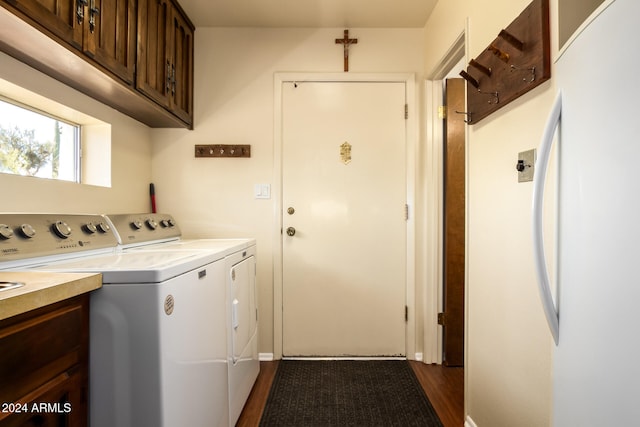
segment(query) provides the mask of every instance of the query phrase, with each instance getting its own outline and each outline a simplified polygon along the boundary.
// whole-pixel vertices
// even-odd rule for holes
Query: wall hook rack
[[[549,0],[533,0],[510,24],[501,30],[496,38],[476,57],[468,65],[460,74],[467,81],[467,103],[466,110],[470,113],[468,123],[475,124],[491,114],[549,79],[551,75]],[[494,96],[487,103],[487,95]],[[516,70],[531,74],[524,75]]]
[[[251,157],[251,145],[221,144],[210,144],[208,145],[195,145],[195,152],[194,154],[196,158],[232,158]]]

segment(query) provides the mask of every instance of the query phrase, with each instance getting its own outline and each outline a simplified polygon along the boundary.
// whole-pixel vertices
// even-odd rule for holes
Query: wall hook
[[[499,34],[499,37],[503,38],[506,41],[518,50],[522,51],[524,47],[524,42],[518,39],[510,33],[503,29]]]
[[[531,83],[535,81],[536,77],[536,69],[534,65],[534,67],[524,68],[520,68],[513,65],[510,65],[511,72],[516,71],[527,71],[531,72],[531,74],[530,79],[524,78],[521,80]]]
[[[456,114],[462,114],[467,116],[468,120],[464,120],[465,123],[470,123],[472,120],[471,115],[473,114],[470,112],[465,112],[454,110]]]
[[[495,103],[494,101],[493,103],[491,98],[488,102],[490,104],[499,104],[500,100],[499,99],[499,92],[495,91],[496,92],[484,92],[478,89],[478,93],[486,95],[492,95],[495,99]]]
[[[467,71],[462,70],[459,74],[461,76],[474,87],[477,89],[479,88],[479,83],[476,79],[466,72]]]
[[[486,49],[491,52],[495,55],[501,60],[505,62],[508,62],[510,58],[510,55],[506,52],[503,51],[492,44]]]
[[[469,63],[469,65],[477,69],[482,72],[486,75],[490,77],[492,73],[492,69],[481,64],[474,59],[472,59]]]

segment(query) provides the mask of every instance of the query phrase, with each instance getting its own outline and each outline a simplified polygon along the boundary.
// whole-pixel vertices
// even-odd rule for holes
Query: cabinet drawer
[[[19,404],[2,404],[0,415],[0,427],[51,426],[64,426],[85,427],[87,418],[86,407],[83,403],[82,388],[82,375],[78,372],[70,374],[66,372],[54,378],[33,392],[21,399]]]
[[[0,323],[0,379],[0,402],[14,402],[72,367],[82,362],[86,363],[88,353],[85,344],[88,337],[88,296],[84,295],[70,300],[7,319]]]

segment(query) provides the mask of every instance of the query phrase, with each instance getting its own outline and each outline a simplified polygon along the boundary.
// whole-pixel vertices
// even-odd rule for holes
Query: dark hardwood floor
[[[442,422],[445,427],[461,427],[464,423],[464,368],[445,367],[440,365],[427,365],[420,362],[411,361],[410,363],[418,379]],[[241,427],[253,427],[258,426],[279,361],[261,362],[260,373],[236,426]]]

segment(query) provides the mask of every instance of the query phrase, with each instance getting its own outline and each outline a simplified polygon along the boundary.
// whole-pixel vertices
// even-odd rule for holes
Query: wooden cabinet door
[[[194,30],[187,18],[174,7],[169,28],[171,32],[170,60],[171,68],[170,107],[173,113],[177,115],[183,120],[188,123],[192,123],[193,119],[193,72],[194,40]]]
[[[84,52],[105,68],[110,71],[130,85],[134,83],[135,60],[136,50],[136,28],[137,4],[136,0],[89,0],[84,29]]]
[[[169,75],[171,67],[167,54],[169,35],[168,27],[171,3],[166,0],[138,0],[138,20],[137,37],[138,41],[137,52],[137,65],[136,84],[139,91],[162,106],[169,107],[169,89],[170,84]]]
[[[85,9],[82,0],[3,0],[4,6],[16,10],[32,20],[38,26],[47,30],[64,41],[79,49],[82,47],[83,28],[84,13]]]
[[[446,106],[444,156],[444,234],[443,238],[444,248],[444,285],[443,364],[447,366],[464,366],[465,278],[465,220],[466,152],[464,116],[455,112],[465,110],[465,80],[458,78],[446,80]]]

